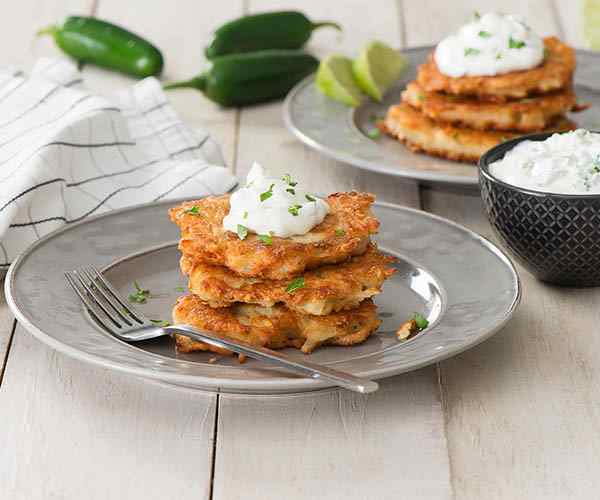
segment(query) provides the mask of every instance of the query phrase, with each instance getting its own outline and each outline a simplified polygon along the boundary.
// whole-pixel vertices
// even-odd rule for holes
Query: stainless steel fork
[[[100,325],[117,338],[127,342],[134,342],[156,338],[176,333],[182,334],[207,344],[240,353],[261,361],[307,375],[314,379],[323,379],[350,390],[361,393],[370,393],[379,389],[376,382],[307,361],[293,359],[280,352],[232,339],[218,333],[202,331],[190,325],[184,324],[165,326],[160,326],[154,323],[122,297],[94,266],[86,266],[64,274],[66,279],[81,300]]]

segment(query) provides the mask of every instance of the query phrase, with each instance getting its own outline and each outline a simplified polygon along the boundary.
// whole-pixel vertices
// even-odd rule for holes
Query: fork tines
[[[99,323],[108,330],[121,330],[148,324],[143,315],[138,312],[129,304],[119,294],[94,266],[85,266],[73,271],[65,272],[65,276],[68,282],[78,296]]]

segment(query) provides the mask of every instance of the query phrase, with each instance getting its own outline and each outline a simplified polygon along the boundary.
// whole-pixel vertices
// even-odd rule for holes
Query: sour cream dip
[[[488,169],[492,175],[503,182],[519,187],[556,194],[600,194],[600,134],[591,132],[584,129],[579,129],[571,132],[556,134],[542,141],[524,141],[519,143],[505,154],[504,158],[491,164]]]
[[[268,236],[288,237],[307,234],[312,228],[321,223],[329,211],[329,205],[323,200],[299,188],[297,183],[287,174],[280,178],[271,177],[267,176],[263,167],[255,162],[247,175],[247,181],[246,185],[232,194],[230,198],[230,211],[223,220],[223,228],[245,238],[246,231]]]
[[[474,76],[491,76],[509,72],[530,69],[540,64],[544,58],[544,44],[542,39],[529,28],[519,16],[494,13],[487,13],[476,17],[473,21],[463,26],[455,33],[442,40],[437,46],[434,54],[434,58],[439,71],[451,77]]]

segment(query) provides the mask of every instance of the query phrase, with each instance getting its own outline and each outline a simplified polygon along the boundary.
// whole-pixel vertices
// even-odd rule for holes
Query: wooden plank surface
[[[21,2],[11,6],[5,17],[6,21],[3,26],[2,35],[4,42],[0,48],[1,65],[13,65],[27,71],[38,57],[42,57],[54,53],[53,43],[48,37],[36,38],[35,33],[38,29],[51,24],[64,17],[66,13],[85,14],[89,12],[92,4],[92,0],[57,0],[42,2],[31,1]],[[2,290],[0,294],[0,382],[1,384],[4,366],[8,353],[13,327],[13,319],[6,304]],[[0,287],[4,285],[3,278],[0,274]]]
[[[9,348],[11,344],[14,325],[14,320],[5,299],[3,287],[4,283],[0,277],[0,385],[2,384],[4,369],[6,361],[8,357]]]
[[[379,392],[366,396],[339,390],[315,395],[261,398],[230,396],[220,397],[214,499],[340,499],[451,499],[443,416],[440,401],[431,397],[438,390],[435,370],[426,369],[383,381]]]
[[[216,396],[165,388],[127,376],[90,366],[70,359],[48,348],[17,326],[0,391],[0,498],[19,500],[128,498],[135,499],[201,499],[210,497],[214,430],[216,415]],[[156,37],[169,54],[168,74],[184,78],[186,71],[198,71],[193,59],[200,49],[190,50],[197,43],[200,48],[204,42],[194,37],[207,35],[209,25],[236,13],[241,2],[223,3],[222,19],[217,8],[213,8],[213,20],[207,18],[205,8],[198,2],[178,2],[178,9],[166,8],[163,2],[107,2],[101,8],[105,15],[152,37]],[[22,34],[31,34],[36,27],[55,22],[72,13],[91,13],[92,0],[77,8],[74,0],[45,2],[24,0],[11,7],[10,22],[5,23],[17,42],[0,46],[0,58],[24,47],[32,50],[16,57],[15,62],[30,62],[41,54],[59,55],[47,39],[31,45],[28,40],[21,40]],[[198,95],[183,92],[174,98],[179,111],[188,112],[185,117],[192,126],[203,124],[217,135],[231,161],[235,118],[234,113],[214,113],[210,104]],[[133,80],[100,70],[88,71],[84,73],[91,87],[106,91],[132,84]],[[7,340],[4,309],[0,309],[0,360]],[[165,21],[181,28],[163,29]]]
[[[444,422],[435,367],[430,367],[409,375],[384,381],[381,391],[368,397],[358,396],[347,391],[333,391],[326,394],[263,398],[220,395],[215,464],[214,499],[242,499],[321,498],[326,499],[424,498],[451,499],[447,448],[444,435]],[[374,192],[382,200],[419,207],[419,193],[415,185],[360,171],[326,158],[304,146],[283,127],[281,103],[246,109],[241,113],[236,172],[242,178],[256,159],[278,175],[289,173],[312,190],[323,193],[354,189]],[[345,36],[340,41],[334,32],[324,30],[315,34],[309,48],[320,57],[334,51],[352,55],[373,35],[396,46],[402,46],[401,13],[393,1],[383,1],[369,4],[369,12],[362,15],[365,3],[358,0],[346,2],[341,9],[338,3],[314,1],[301,3],[302,10],[315,20],[335,19],[345,27]],[[250,12],[300,7],[293,1],[252,0],[249,4]]]
[[[588,44],[584,37],[583,31],[584,19],[584,0],[571,0],[567,2],[558,0],[553,3],[555,10],[558,24],[559,24],[561,34],[568,43],[580,49],[589,49]],[[599,25],[596,30],[600,30]]]
[[[513,320],[497,335],[480,346],[441,364],[441,373],[447,422],[447,431],[454,491],[457,499],[536,499],[555,498],[584,499],[593,497],[600,481],[594,471],[600,457],[600,440],[597,432],[600,422],[598,402],[600,381],[597,359],[600,355],[599,346],[592,332],[597,323],[600,292],[596,289],[578,290],[544,286],[520,267],[519,271],[523,282],[523,300]],[[483,213],[479,197],[425,190],[422,194],[424,209],[452,219],[491,238],[491,229]],[[523,13],[536,30],[544,34],[560,34],[567,25],[570,33],[575,29],[566,18],[559,24],[554,16],[556,12],[574,8],[574,2],[530,2],[503,2],[502,11]],[[406,2],[407,36],[409,43],[432,43],[436,41],[436,33],[417,28],[433,17],[436,9],[432,2]],[[475,6],[461,1],[444,16],[436,17],[435,32],[444,33],[461,23],[456,17]],[[481,12],[487,10],[486,2],[476,2]]]
[[[195,500],[209,498],[213,432],[216,396],[163,387],[122,374],[94,367],[66,357],[47,347],[18,326],[0,393],[2,420],[0,428],[0,498],[15,500],[80,499],[93,500],[120,499]]]

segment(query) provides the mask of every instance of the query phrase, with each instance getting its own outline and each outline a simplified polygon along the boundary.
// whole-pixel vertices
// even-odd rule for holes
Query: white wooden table
[[[600,425],[600,290],[548,288],[523,271],[524,299],[515,317],[502,332],[475,349],[435,366],[383,381],[382,390],[368,397],[341,391],[304,396],[266,398],[204,394],[168,389],[74,361],[47,348],[16,324],[0,294],[0,498],[10,500],[65,499],[344,499],[588,499],[599,497]],[[0,48],[0,64],[28,65],[38,56],[57,54],[49,40],[32,43],[34,29],[72,14],[92,14],[118,22],[147,36],[165,51],[167,79],[188,77],[201,69],[202,51],[211,30],[222,22],[245,13],[284,8],[299,8],[315,19],[334,19],[342,23],[346,32],[341,42],[332,31],[318,32],[309,45],[319,56],[333,50],[351,53],[371,37],[402,47],[433,43],[467,19],[474,9],[522,13],[540,34],[555,34],[581,47],[578,2],[551,0],[470,0],[443,2],[436,0],[340,0],[336,1],[220,0],[216,2],[147,0],[19,0],[4,9]],[[379,199],[420,208],[457,221],[491,237],[478,197],[427,190],[379,175],[365,173],[324,158],[301,145],[283,128],[280,102],[239,111],[222,111],[192,90],[170,94],[177,109],[188,123],[208,127],[221,142],[234,173],[243,177],[254,159],[279,172],[288,172],[318,191],[356,189],[374,192]],[[90,86],[107,91],[132,83],[126,78],[86,66],[83,71]]]

